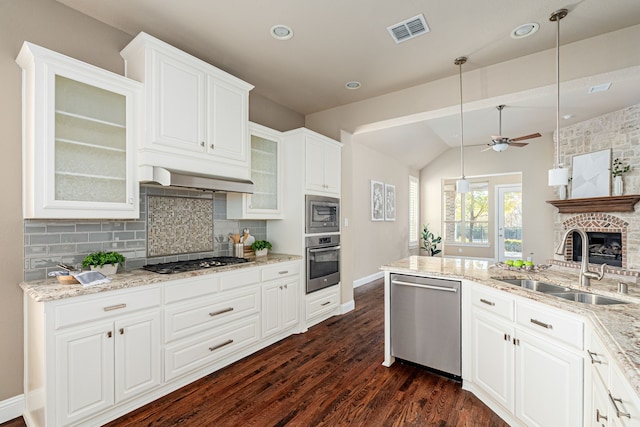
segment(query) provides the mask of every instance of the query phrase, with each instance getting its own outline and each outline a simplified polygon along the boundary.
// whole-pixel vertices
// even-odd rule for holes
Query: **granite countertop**
[[[256,257],[252,262],[225,266],[212,269],[204,269],[175,274],[160,274],[141,269],[127,270],[110,277],[112,282],[106,284],[89,286],[83,286],[79,284],[62,284],[54,277],[48,278],[44,280],[19,283],[23,291],[37,302],[44,302],[121,289],[156,284],[168,281],[213,274],[290,261],[300,260],[303,258],[297,255],[275,254],[270,254],[264,257]]]
[[[580,288],[578,284],[578,269],[554,266],[548,269],[537,271],[515,271],[502,269],[485,261],[436,257],[412,256],[383,266],[382,270],[404,273],[469,280],[522,297],[533,300],[580,315],[590,320],[594,328],[635,390],[640,396],[640,287],[634,283],[629,282],[632,278],[611,277],[607,275],[600,281],[592,280],[589,289]],[[555,297],[502,282],[494,278],[523,278],[543,281],[631,302],[631,304],[599,305],[588,305]],[[627,278],[628,294],[617,293],[617,284]]]

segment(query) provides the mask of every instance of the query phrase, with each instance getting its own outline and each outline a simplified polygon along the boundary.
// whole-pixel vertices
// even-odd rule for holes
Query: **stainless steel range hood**
[[[194,175],[179,171],[176,171],[160,167],[153,167],[153,181],[164,186],[178,187],[205,190],[225,192],[248,193],[253,193],[253,182],[249,180],[244,180],[208,175]]]

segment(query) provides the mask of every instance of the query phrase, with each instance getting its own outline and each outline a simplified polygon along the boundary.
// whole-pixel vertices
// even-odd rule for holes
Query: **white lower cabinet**
[[[232,270],[150,285],[44,302],[35,301],[28,293],[24,293],[25,311],[25,419],[29,427],[79,425],[101,425],[238,360],[292,333],[299,332],[302,284],[300,280],[301,260],[295,260]]]
[[[590,335],[590,341],[587,346],[587,360],[590,365],[591,385],[586,394],[591,397],[590,407],[585,425],[603,427],[635,427],[640,426],[640,399],[638,395],[628,382],[620,369],[612,360],[611,356],[596,333],[592,331]]]
[[[523,302],[516,298],[489,292],[479,285],[474,285],[472,292],[471,343],[472,372],[471,377],[472,387],[490,407],[516,425],[565,427],[582,425],[583,391],[583,366],[581,321],[530,302]],[[569,330],[579,330],[579,338],[564,335],[565,323],[569,323]],[[573,349],[566,341],[579,345]]]
[[[338,310],[340,307],[340,284],[338,284],[306,295],[305,300],[305,308],[307,327],[310,327],[325,320],[333,315],[338,314]]]

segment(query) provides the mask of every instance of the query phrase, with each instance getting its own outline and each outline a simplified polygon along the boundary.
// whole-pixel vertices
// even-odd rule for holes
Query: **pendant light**
[[[456,189],[457,193],[467,193],[470,189],[470,185],[469,181],[465,178],[464,169],[464,137],[463,114],[462,79],[462,65],[466,63],[467,59],[466,57],[459,57],[454,60],[454,64],[459,66],[460,97],[460,117],[461,137],[460,144],[461,166],[461,179],[456,180]]]
[[[551,14],[549,20],[557,23],[556,66],[557,97],[556,100],[556,133],[555,131],[556,156],[554,168],[548,171],[548,186],[568,186],[569,172],[568,168],[562,168],[560,161],[560,138],[559,134],[560,112],[560,20],[567,16],[569,10],[565,9],[560,9]]]

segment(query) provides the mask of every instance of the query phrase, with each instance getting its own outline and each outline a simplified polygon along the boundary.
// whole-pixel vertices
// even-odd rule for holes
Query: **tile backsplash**
[[[140,218],[136,220],[24,220],[24,281],[44,279],[49,271],[58,270],[57,263],[78,265],[87,254],[97,251],[118,251],[126,257],[124,269],[139,268],[148,263],[166,262],[212,256],[220,256],[231,255],[232,251],[228,237],[228,233],[240,233],[246,227],[256,239],[266,239],[267,223],[263,220],[241,221],[227,219],[226,193],[216,193],[149,186],[140,186]],[[213,251],[207,251],[184,254],[172,254],[148,256],[148,196],[168,196],[193,199],[211,200],[213,208]]]

